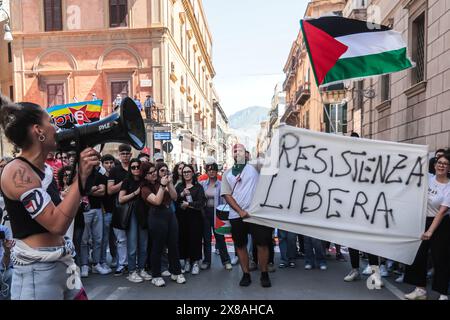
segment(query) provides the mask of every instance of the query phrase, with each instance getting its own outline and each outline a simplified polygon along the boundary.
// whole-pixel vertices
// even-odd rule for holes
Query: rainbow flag
[[[48,114],[52,117],[52,122],[60,128],[68,128],[74,125],[82,125],[88,123],[94,122],[99,120],[101,115],[103,100],[96,100],[92,101],[79,102],[61,105],[57,105],[49,107],[47,109]]]

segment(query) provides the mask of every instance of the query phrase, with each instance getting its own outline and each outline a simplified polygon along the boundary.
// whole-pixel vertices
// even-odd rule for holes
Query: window
[[[347,133],[347,103],[341,104],[329,104],[325,105],[324,119],[326,126],[326,132],[330,133],[343,134]]]
[[[62,26],[62,0],[44,0],[44,11],[45,27],[45,31],[59,31],[63,29]]]
[[[180,24],[180,50],[182,54],[183,56],[184,54],[184,24]]]
[[[9,41],[7,46],[8,48],[8,62],[11,63],[12,61],[12,47],[10,42]]]
[[[425,62],[425,14],[424,12],[414,19],[412,26],[412,59],[416,62],[416,66],[413,70],[412,75],[412,84],[418,83],[424,80]]]
[[[127,10],[128,12],[127,4],[127,0],[110,0],[110,27],[120,27],[127,26]]]
[[[170,90],[171,96],[171,120],[172,122],[176,122],[177,121],[176,117],[175,108],[175,91],[172,87]]]
[[[390,75],[384,75],[382,76],[381,77],[381,84],[380,82],[381,88],[381,102],[386,101],[390,99]]]
[[[175,22],[174,17],[172,12],[171,17],[171,28],[172,36],[175,37]]]
[[[49,106],[60,105],[65,103],[64,83],[57,83],[55,84],[47,84],[47,105]]]
[[[364,84],[363,80],[361,80],[356,82],[356,99],[354,107],[355,110],[359,109],[363,107],[363,97]]]

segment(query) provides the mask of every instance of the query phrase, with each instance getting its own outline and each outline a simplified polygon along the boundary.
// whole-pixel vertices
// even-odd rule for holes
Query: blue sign
[[[171,132],[154,132],[153,134],[154,140],[171,140]]]

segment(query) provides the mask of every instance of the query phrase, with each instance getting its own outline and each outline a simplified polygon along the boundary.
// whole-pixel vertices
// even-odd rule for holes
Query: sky
[[[229,116],[238,111],[253,106],[270,107],[275,85],[285,79],[283,68],[287,60],[292,45],[295,40],[300,29],[299,21],[304,15],[308,0],[202,0],[207,19],[213,38],[213,64],[216,71],[214,82],[220,99],[221,105],[225,112]]]

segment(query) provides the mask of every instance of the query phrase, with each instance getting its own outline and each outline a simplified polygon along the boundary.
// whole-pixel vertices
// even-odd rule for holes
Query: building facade
[[[428,145],[431,152],[439,148],[447,148],[450,144],[450,2],[443,0],[405,0],[401,1],[373,0],[363,4],[357,1],[347,3],[346,16],[363,19],[374,19],[382,24],[392,26],[394,30],[401,32],[408,46],[409,55],[416,64],[414,68],[389,75],[376,77],[353,83],[348,87],[349,93],[348,123],[349,129],[360,133],[365,138]]]
[[[170,164],[181,160],[196,164],[205,156],[212,153],[214,148],[209,146],[213,113],[213,106],[211,89],[215,71],[212,64],[212,40],[201,0],[96,0],[92,1],[70,0],[19,0],[11,2],[11,22],[14,38],[12,44],[10,62],[1,64],[0,77],[2,92],[13,97],[14,101],[31,101],[44,106],[87,100],[91,100],[93,92],[103,103],[102,117],[112,113],[113,102],[118,95],[136,97],[143,105],[147,95],[151,95],[155,102],[151,120],[145,119],[148,130],[148,146],[155,151],[162,151],[162,141],[153,141],[153,130],[171,130],[173,151],[164,155]],[[182,145],[189,141],[188,147]]]
[[[305,44],[304,44],[302,32],[300,31],[290,50],[289,55],[283,70],[286,75],[286,79],[283,85],[283,90],[286,94],[286,109],[280,120],[289,125],[318,131],[345,134],[347,129],[345,123],[347,112],[347,108],[345,100],[345,91],[342,84],[327,87],[325,90],[320,90],[315,82]],[[346,4],[346,0],[314,0],[309,2],[305,13],[305,17],[318,17],[328,14],[342,15],[342,12]]]

